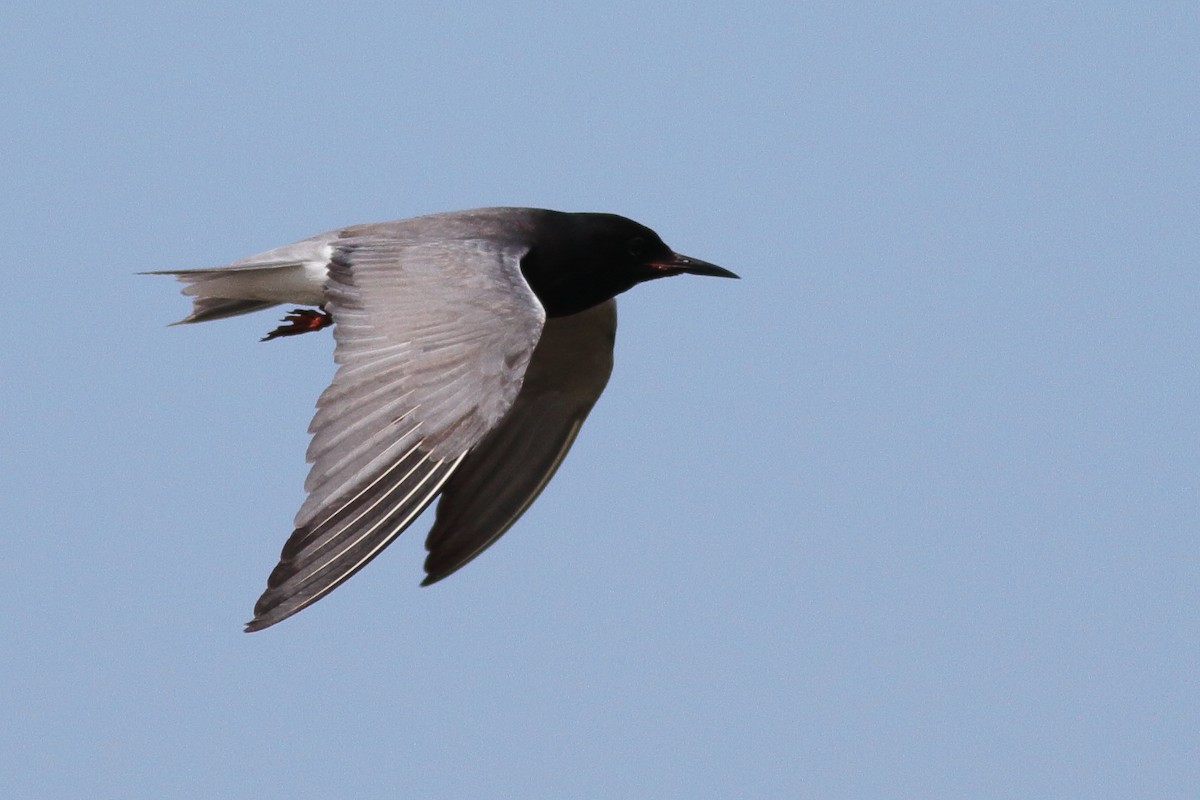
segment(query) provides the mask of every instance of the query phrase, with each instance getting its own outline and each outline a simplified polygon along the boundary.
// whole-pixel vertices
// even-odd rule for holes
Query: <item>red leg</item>
[[[295,335],[319,330],[333,324],[333,318],[322,309],[295,309],[285,316],[282,324],[263,337],[260,341],[267,341],[279,337]]]

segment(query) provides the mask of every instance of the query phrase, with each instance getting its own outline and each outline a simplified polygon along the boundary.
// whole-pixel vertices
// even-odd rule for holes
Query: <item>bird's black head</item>
[[[522,260],[522,272],[550,316],[562,316],[577,313],[607,300],[641,282],[683,273],[737,278],[735,274],[718,266],[674,253],[654,231],[632,220],[614,214],[550,212],[539,224],[531,249]]]

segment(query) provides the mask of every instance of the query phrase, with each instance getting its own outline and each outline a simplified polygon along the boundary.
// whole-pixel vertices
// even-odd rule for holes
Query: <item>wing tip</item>
[[[243,632],[248,633],[254,633],[270,627],[297,612],[298,608],[290,611],[282,610],[280,603],[270,608],[264,608],[262,599],[256,605],[254,618],[244,624]]]
[[[420,583],[419,587],[428,587],[449,577],[457,572],[468,564],[487,547],[476,550],[467,557],[461,557],[450,559],[441,554],[435,559],[434,554],[430,553],[426,558],[424,569],[426,575]]]
[[[297,600],[297,592],[284,593],[271,584],[284,561],[280,563],[269,580],[268,587],[255,603],[253,619],[244,624],[244,632],[251,633],[266,629],[294,615],[319,599],[323,595]]]

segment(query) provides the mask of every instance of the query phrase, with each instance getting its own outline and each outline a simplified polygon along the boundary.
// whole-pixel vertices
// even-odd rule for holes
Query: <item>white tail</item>
[[[182,293],[193,298],[193,308],[189,315],[175,324],[193,323],[233,316],[260,310],[282,303],[317,306],[324,302],[324,286],[330,254],[329,235],[323,235],[234,262],[223,267],[182,270],[167,270],[144,273],[172,275],[185,284]]]

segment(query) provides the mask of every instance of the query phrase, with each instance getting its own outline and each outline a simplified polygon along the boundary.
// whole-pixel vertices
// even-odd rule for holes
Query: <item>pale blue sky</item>
[[[7,513],[0,571],[0,796],[17,798],[617,798],[1195,798],[1200,791],[1200,321],[1200,133],[1200,13],[1195,3],[992,4],[328,3],[19,3],[6,9],[0,29],[0,175],[7,295],[0,352],[0,498]],[[616,373],[566,464],[541,500],[497,546],[447,582],[419,590],[424,522],[324,602],[264,634],[240,633],[300,504],[308,417],[332,370],[328,334],[259,344],[277,314],[167,329],[188,307],[174,283],[134,272],[217,264],[344,224],[499,203],[620,212],[656,228],[673,247],[739,271],[741,283],[684,277],[640,287],[622,298]]]

